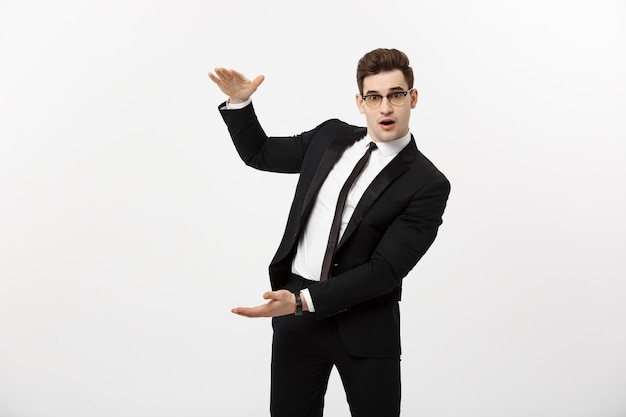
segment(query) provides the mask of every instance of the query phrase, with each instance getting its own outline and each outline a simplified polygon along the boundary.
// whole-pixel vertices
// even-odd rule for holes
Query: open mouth
[[[386,127],[388,127],[394,125],[395,122],[391,120],[383,120],[379,123],[382,125]]]

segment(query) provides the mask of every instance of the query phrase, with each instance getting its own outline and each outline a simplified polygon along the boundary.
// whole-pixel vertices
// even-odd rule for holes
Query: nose
[[[387,97],[383,97],[380,107],[380,112],[384,114],[387,114],[392,112],[393,110],[393,105],[392,105]]]

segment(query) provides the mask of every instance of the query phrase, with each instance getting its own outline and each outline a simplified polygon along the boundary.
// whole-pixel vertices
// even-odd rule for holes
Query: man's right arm
[[[219,107],[220,114],[227,126],[230,135],[240,157],[248,166],[265,171],[285,173],[299,173],[301,168],[310,135],[305,134],[287,137],[270,137],[266,135],[257,118],[252,102],[240,109],[235,109],[223,102]]]
[[[254,80],[250,80],[237,71],[223,68],[215,68],[215,74],[209,73],[209,77],[229,99],[220,105],[219,109],[227,126],[232,139],[242,160],[248,165],[261,170],[288,173],[299,173],[306,145],[302,142],[302,136],[288,137],[269,137],[265,134],[258,121],[250,98],[264,80],[264,75],[257,76]]]

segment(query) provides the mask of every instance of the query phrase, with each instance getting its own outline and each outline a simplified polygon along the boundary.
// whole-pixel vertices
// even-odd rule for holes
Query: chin
[[[377,140],[380,142],[388,142],[393,141],[401,137],[399,136],[393,132],[383,132],[383,134],[381,134],[377,135]]]

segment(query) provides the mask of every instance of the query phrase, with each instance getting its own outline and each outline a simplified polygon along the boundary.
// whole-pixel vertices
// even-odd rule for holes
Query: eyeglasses
[[[363,95],[362,98],[368,107],[374,109],[380,107],[383,101],[383,98],[386,97],[390,104],[396,106],[400,106],[404,104],[406,100],[406,96],[414,89],[412,88],[407,91],[398,91],[390,93],[385,96],[379,94],[375,94]]]

